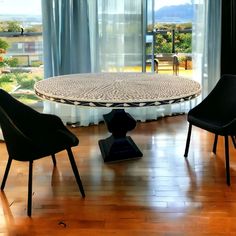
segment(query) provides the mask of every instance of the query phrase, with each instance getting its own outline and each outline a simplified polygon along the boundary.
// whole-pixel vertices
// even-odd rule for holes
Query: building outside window
[[[0,48],[2,48],[2,53],[0,53],[0,87],[6,90],[21,101],[35,106],[40,100],[34,95],[33,88],[35,82],[43,78],[43,53],[42,30],[41,1],[39,0],[0,0]]]

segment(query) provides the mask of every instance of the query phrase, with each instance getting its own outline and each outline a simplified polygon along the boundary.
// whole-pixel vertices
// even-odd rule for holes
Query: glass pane
[[[168,0],[164,1],[160,0],[155,0],[154,6],[155,10],[154,18],[155,46],[154,50],[155,56],[155,60],[158,61],[158,73],[167,73],[182,74],[192,76],[192,33],[193,11],[193,7],[192,0]]]
[[[147,25],[146,48],[146,71],[153,71],[160,73],[182,74],[192,76],[192,33],[193,11],[193,7],[192,0],[147,0]]]
[[[0,18],[0,87],[1,87],[11,93],[25,103],[36,104],[39,100],[34,94],[33,87],[35,82],[43,78],[43,54],[42,31],[41,4],[41,0],[0,0],[0,7],[1,11]]]
[[[154,23],[154,0],[147,0],[147,32],[151,32],[153,31]]]

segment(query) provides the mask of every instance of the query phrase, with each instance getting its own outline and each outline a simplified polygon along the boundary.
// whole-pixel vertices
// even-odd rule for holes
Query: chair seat
[[[195,116],[189,115],[188,116],[188,122],[195,126],[206,130],[213,133],[221,135],[231,135],[231,133],[229,129],[227,129],[227,128],[231,121],[215,119],[217,118],[215,117],[209,117],[199,116],[193,115]]]

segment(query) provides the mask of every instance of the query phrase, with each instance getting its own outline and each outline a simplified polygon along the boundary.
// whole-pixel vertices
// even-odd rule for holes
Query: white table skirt
[[[70,122],[73,123],[77,123],[77,125],[82,126],[96,125],[103,120],[103,114],[107,114],[112,110],[111,108],[89,107],[81,107],[73,105],[64,104],[53,102],[48,101],[44,101],[44,113],[54,114],[60,117],[64,123]],[[184,113],[188,112],[191,107],[191,101],[187,101],[181,103],[169,105],[163,105],[155,107],[125,108],[125,111],[129,113],[136,121],[144,122],[148,120],[155,120],[159,118],[159,117],[170,116],[177,113]]]
[[[64,123],[70,122],[74,123],[78,122],[77,125],[82,126],[96,125],[103,120],[103,115],[108,113],[112,110],[109,108],[99,108],[81,107],[53,102],[48,101],[44,101],[44,113],[54,114],[60,117]],[[148,120],[155,120],[159,118],[159,117],[170,116],[177,113],[185,113],[189,111],[192,107],[196,105],[197,98],[193,100],[171,105],[164,105],[156,107],[129,108],[125,109],[128,113],[132,115],[135,120],[138,121],[144,122]],[[1,128],[0,130],[0,140],[4,140]]]

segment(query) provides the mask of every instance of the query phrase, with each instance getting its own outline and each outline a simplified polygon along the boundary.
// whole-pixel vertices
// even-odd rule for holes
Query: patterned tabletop
[[[199,83],[195,81],[185,77],[170,75],[164,75],[153,73],[91,73],[67,75],[54,77],[37,82],[34,87],[36,95],[44,99],[61,103],[70,104],[81,106],[98,107],[133,107],[156,106],[164,104],[169,104],[176,103],[192,99],[198,96],[201,92],[201,87]]]

